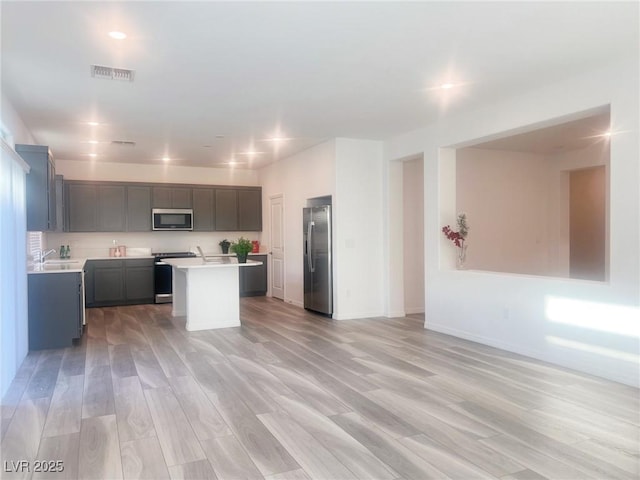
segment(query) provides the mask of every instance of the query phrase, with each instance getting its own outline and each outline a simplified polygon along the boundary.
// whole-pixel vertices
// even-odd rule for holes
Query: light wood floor
[[[638,390],[441,334],[425,331],[420,317],[333,322],[270,298],[247,298],[241,302],[242,328],[187,333],[180,321],[171,318],[169,305],[89,309],[88,328],[80,347],[29,353],[2,404],[2,478],[87,478],[354,479],[461,479],[484,478],[521,479],[637,479],[639,474],[639,419]],[[36,460],[62,461],[65,469],[59,474],[36,472],[6,473],[23,459],[33,471]]]

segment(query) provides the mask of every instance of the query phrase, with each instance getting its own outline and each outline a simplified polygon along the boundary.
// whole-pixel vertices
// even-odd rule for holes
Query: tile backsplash
[[[196,246],[200,246],[205,253],[220,253],[221,249],[218,243],[225,238],[231,242],[236,240],[241,236],[250,240],[261,240],[261,232],[126,232],[98,233],[89,232],[85,233],[45,233],[44,237],[45,248],[54,248],[58,250],[61,245],[69,245],[72,257],[80,258],[97,257],[109,257],[109,248],[114,246],[114,239],[118,245],[123,245],[128,248],[150,248],[152,252],[196,251]]]

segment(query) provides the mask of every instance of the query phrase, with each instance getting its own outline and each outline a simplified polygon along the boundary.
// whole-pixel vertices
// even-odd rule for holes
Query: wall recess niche
[[[542,126],[535,126],[456,148],[456,212],[466,212],[470,227],[466,265],[467,269],[604,281],[608,278],[608,223],[610,140],[610,117],[609,106],[589,112],[547,122]]]

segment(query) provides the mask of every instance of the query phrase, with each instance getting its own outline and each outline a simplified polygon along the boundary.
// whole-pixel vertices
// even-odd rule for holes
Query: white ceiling
[[[545,155],[586,148],[592,145],[609,141],[609,137],[604,135],[610,131],[610,114],[607,108],[606,112],[597,114],[547,127],[532,130],[477,144],[470,146],[474,148],[497,150],[512,151]]]
[[[614,58],[638,53],[638,2],[412,2],[15,2],[1,1],[2,88],[40,144],[49,145],[57,159],[135,163],[161,163],[165,154],[180,165],[220,166],[234,158],[245,168],[256,168],[335,136],[382,140],[437,120],[444,111],[470,108],[590,69]],[[135,82],[129,83],[91,78],[88,70],[91,63],[135,70]],[[263,140],[278,132],[291,139],[279,145]],[[126,41],[111,40],[106,33],[115,29],[128,33]],[[446,82],[463,84],[446,91],[431,88]],[[136,147],[111,146],[113,140],[135,141]],[[240,154],[252,148],[263,153],[252,157]],[[103,126],[89,127],[83,121],[101,121]],[[91,152],[99,154],[94,160],[86,154]],[[87,140],[105,142],[92,146]]]

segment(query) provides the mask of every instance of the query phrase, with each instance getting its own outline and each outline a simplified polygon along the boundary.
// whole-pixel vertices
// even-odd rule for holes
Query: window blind
[[[42,232],[27,232],[27,255],[33,258],[41,251],[43,250],[43,236]]]

